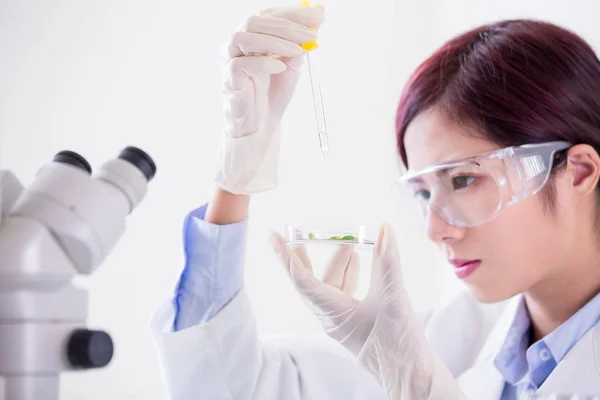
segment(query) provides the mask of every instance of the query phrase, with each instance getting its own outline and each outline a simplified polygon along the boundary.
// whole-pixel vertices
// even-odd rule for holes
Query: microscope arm
[[[8,170],[0,170],[0,217],[6,215],[10,210],[21,194],[25,190],[23,186],[12,172]],[[0,220],[0,227],[1,225],[1,218]]]

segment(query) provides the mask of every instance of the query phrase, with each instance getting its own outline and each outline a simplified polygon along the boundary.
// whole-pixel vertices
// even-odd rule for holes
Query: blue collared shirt
[[[522,298],[514,318],[511,328],[501,349],[493,362],[503,376],[506,383],[500,400],[517,400],[522,393],[535,393],[569,351],[584,335],[600,321],[600,294],[598,294],[568,320],[542,339],[529,346],[529,333],[531,321],[524,299]]]
[[[216,225],[204,221],[207,204],[187,214],[183,229],[184,242],[185,264],[177,285],[173,299],[175,314],[173,330],[178,331],[198,324],[207,322],[232,300],[242,287],[244,279],[244,268],[246,249],[247,220],[227,225]]]

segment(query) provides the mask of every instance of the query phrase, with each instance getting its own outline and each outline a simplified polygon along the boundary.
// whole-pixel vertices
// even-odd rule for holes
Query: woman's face
[[[554,273],[557,267],[567,261],[568,251],[572,244],[568,239],[578,235],[568,235],[569,231],[577,231],[561,203],[569,200],[561,197],[557,181],[557,206],[554,213],[545,209],[542,195],[536,195],[505,209],[494,219],[482,225],[471,227],[458,227],[447,224],[435,211],[428,210],[427,236],[439,246],[449,260],[477,260],[480,264],[472,272],[462,278],[477,299],[490,302],[506,299],[529,289]],[[410,169],[415,170],[441,163],[465,158],[498,149],[498,146],[484,139],[475,137],[472,133],[445,118],[442,113],[434,110],[419,114],[408,127],[404,142]]]

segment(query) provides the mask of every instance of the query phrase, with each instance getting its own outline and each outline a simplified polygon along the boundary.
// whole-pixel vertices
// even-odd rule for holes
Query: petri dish
[[[371,237],[367,237],[365,226],[349,227],[323,227],[313,226],[285,225],[285,239],[287,244],[292,245],[317,244],[334,245],[347,244],[359,246],[373,246],[374,242]]]
[[[345,246],[352,247],[354,254],[358,259],[358,266],[356,287],[353,297],[359,300],[364,299],[368,292],[371,273],[371,268],[374,246],[373,238],[369,236],[368,231],[364,226],[346,227],[327,226],[285,225],[285,238],[286,244],[292,248],[303,249],[309,261],[313,273],[317,278],[324,280],[325,276],[345,276],[346,270],[330,269],[330,262],[335,259],[341,248]]]

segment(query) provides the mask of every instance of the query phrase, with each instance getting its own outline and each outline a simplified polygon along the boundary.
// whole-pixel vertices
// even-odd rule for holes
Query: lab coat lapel
[[[538,391],[543,394],[558,393],[568,395],[574,394],[591,396],[600,394],[600,323],[598,323],[583,336],[571,349],[553,371]]]
[[[518,295],[508,301],[506,306],[489,335],[474,365],[459,377],[459,384],[463,392],[468,399],[489,400],[498,400],[502,393],[505,384],[505,380],[494,364],[494,359],[502,347],[508,335],[522,296]]]
[[[501,374],[495,367],[492,362],[483,362],[476,365],[462,374],[458,381],[463,394],[469,399],[486,400],[498,400],[501,396],[504,385],[504,380]]]

